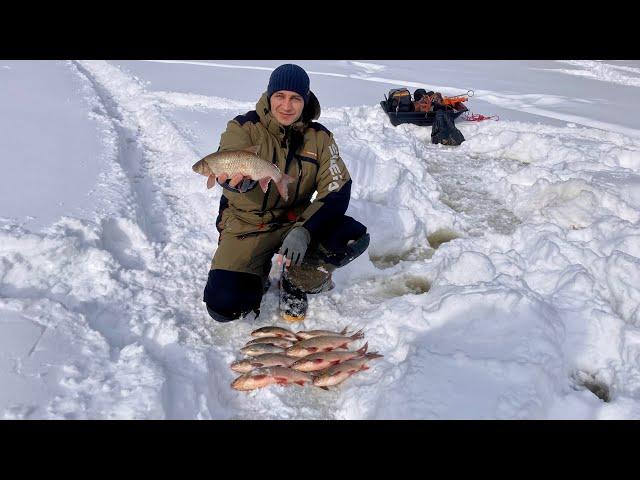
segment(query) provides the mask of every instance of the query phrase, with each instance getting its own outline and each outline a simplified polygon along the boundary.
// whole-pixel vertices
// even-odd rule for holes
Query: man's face
[[[276,92],[271,96],[270,101],[271,112],[279,123],[283,126],[288,126],[298,120],[302,113],[304,106],[304,100],[298,93],[290,91],[282,90]]]

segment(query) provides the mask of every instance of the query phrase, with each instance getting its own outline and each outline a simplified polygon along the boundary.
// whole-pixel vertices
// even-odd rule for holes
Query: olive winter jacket
[[[351,179],[331,132],[315,121],[320,115],[320,105],[312,91],[300,119],[288,127],[282,127],[271,114],[266,92],[259,100],[255,109],[228,122],[226,131],[221,136],[219,151],[240,149],[255,145],[259,146],[258,155],[263,159],[276,164],[280,171],[296,178],[288,186],[288,201],[284,201],[271,181],[265,194],[260,188],[254,188],[244,193],[227,189],[223,191],[217,223],[218,229],[241,236],[266,232],[283,224],[294,222],[305,227],[313,236],[323,228],[342,217],[347,209],[350,197]],[[311,201],[312,197],[317,190],[317,196]]]

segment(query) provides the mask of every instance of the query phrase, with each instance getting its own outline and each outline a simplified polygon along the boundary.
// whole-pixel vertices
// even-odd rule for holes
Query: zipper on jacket
[[[298,177],[298,181],[296,187],[295,195],[291,206],[295,206],[298,195],[301,182],[303,169],[302,166],[302,162],[300,158],[296,154],[296,159],[298,164],[299,172]]]
[[[295,146],[289,144],[289,151],[287,152],[287,156],[285,162],[285,168],[283,173],[286,174],[288,170],[293,156],[294,156],[295,152],[295,148],[290,148]],[[276,208],[276,207],[279,203],[281,198],[279,195],[275,203],[272,208],[272,210]]]
[[[272,181],[268,184],[267,190],[265,193],[262,206],[260,213],[261,213],[261,219],[263,224],[264,222],[264,215],[271,187]],[[277,160],[276,153],[275,149],[274,149],[272,161],[272,164],[275,164]]]

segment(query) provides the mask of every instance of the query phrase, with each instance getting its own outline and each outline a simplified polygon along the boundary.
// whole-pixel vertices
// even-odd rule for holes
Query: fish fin
[[[362,370],[368,370],[371,368],[365,364],[366,365],[361,365],[363,366],[359,369]]]
[[[370,352],[363,355],[367,358],[372,359],[376,358],[380,358],[384,357],[383,355],[378,353],[379,352]]]
[[[275,184],[278,191],[280,195],[285,201],[288,200],[288,190],[287,185],[295,180],[294,178],[286,174],[282,174],[280,179]]]
[[[366,342],[364,346],[357,350],[357,353],[360,355],[358,356],[362,356],[366,354],[368,347],[368,342]]]
[[[318,358],[313,360],[313,363],[318,364],[322,363],[324,360],[322,358]]]
[[[274,377],[275,380],[277,384],[284,384],[288,383],[288,379],[285,377]]]
[[[344,328],[340,333],[340,335],[345,335],[347,333],[348,329],[348,327],[344,327]]]
[[[269,182],[271,180],[270,177],[266,177],[259,180],[259,184],[263,192],[266,193]]]
[[[215,175],[211,175],[208,177],[207,184],[207,189],[211,189],[215,184],[216,183],[216,179]]]
[[[300,380],[298,381],[293,382],[297,384],[299,384],[297,385],[303,386],[305,385],[305,381],[304,380]]]
[[[340,362],[339,358],[338,360],[334,360],[330,362],[330,365],[336,365],[340,363]]]
[[[330,391],[331,390],[327,387],[325,386],[320,386],[318,387],[326,391]]]
[[[359,330],[349,337],[350,338],[354,340],[360,339],[364,338],[364,334],[363,329],[361,329]]]
[[[259,145],[254,145],[244,148],[240,149],[243,151],[244,151],[258,155],[259,147]]]
[[[250,377],[256,380],[260,380],[263,379],[267,377],[267,375],[263,374],[259,374],[259,375],[252,376]]]

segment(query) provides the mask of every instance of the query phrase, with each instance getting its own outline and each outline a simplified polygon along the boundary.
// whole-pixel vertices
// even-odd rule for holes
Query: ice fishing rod
[[[499,121],[499,116],[497,115],[493,115],[487,116],[480,114],[475,114],[471,112],[466,112],[462,117],[463,120],[471,122],[477,122],[486,120],[490,120]]]

